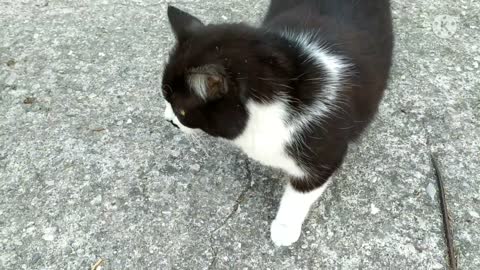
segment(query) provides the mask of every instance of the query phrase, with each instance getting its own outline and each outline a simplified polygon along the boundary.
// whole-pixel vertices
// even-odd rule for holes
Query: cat
[[[165,65],[162,83],[162,92],[166,101],[165,118],[181,130],[187,133],[202,131],[212,136],[227,139],[239,147],[250,157],[265,165],[283,170],[290,178],[280,202],[277,214],[270,227],[270,236],[275,246],[289,246],[299,239],[303,223],[311,206],[321,195],[331,181],[331,176],[341,165],[350,143],[356,140],[375,115],[387,84],[392,61],[393,37],[390,4],[388,0],[272,0],[261,26],[255,27],[240,23],[216,24],[206,25],[197,18],[173,6],[169,6],[167,12],[169,21],[176,39],[176,43]]]

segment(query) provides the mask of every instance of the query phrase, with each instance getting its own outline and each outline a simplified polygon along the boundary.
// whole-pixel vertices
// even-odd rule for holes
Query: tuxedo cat
[[[391,64],[393,40],[390,5],[388,0],[272,0],[267,13],[260,27],[255,27],[240,23],[206,25],[195,17],[172,6],[168,6],[168,17],[177,41],[164,69],[162,89],[166,104],[165,118],[175,126],[187,133],[202,131],[212,136],[228,139],[243,150],[248,156],[264,164],[284,171],[291,178],[285,189],[276,217],[271,224],[271,238],[276,246],[287,246],[297,241],[301,233],[301,228],[311,206],[321,195],[329,184],[331,176],[341,164],[349,144],[359,136],[374,116],[387,84]]]

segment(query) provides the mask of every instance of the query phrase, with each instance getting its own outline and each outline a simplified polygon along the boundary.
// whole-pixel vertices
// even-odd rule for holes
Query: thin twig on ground
[[[442,213],[444,230],[446,241],[449,260],[449,265],[451,270],[456,270],[458,265],[457,264],[457,260],[453,240],[453,234],[451,226],[451,218],[449,214],[445,195],[444,184],[444,180],[437,160],[434,154],[430,152],[430,156],[433,168],[439,191],[439,195],[440,205]]]

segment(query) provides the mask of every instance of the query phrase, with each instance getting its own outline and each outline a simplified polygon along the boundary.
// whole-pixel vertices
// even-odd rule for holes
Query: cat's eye
[[[179,112],[181,116],[185,116],[186,114],[185,110],[180,110]]]
[[[162,93],[165,99],[166,98],[170,98],[173,93],[173,89],[169,86],[167,85],[163,85],[162,88]]]

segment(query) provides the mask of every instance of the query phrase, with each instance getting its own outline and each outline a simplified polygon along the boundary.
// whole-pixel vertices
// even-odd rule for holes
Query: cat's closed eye
[[[168,85],[163,85],[162,88],[162,93],[165,99],[167,99],[167,100],[171,98],[173,94],[173,89]]]

